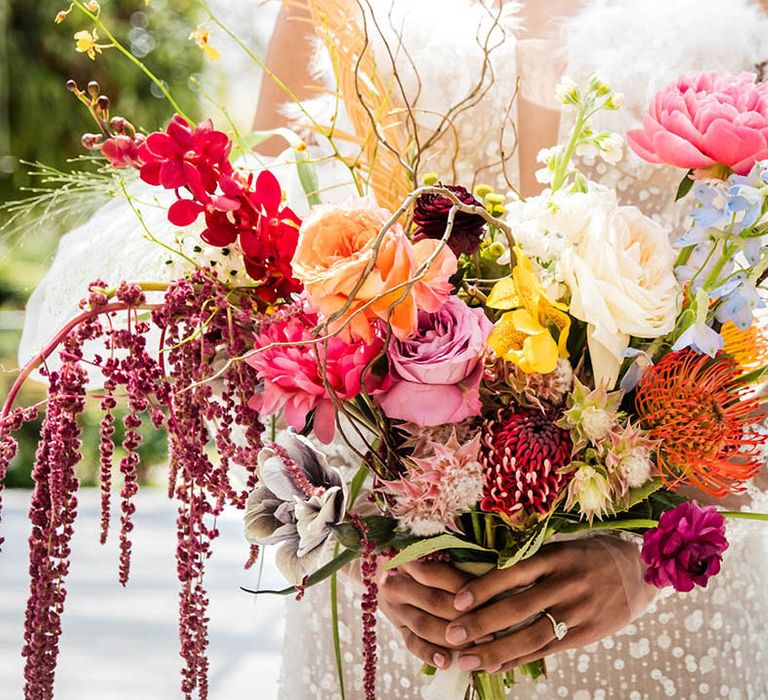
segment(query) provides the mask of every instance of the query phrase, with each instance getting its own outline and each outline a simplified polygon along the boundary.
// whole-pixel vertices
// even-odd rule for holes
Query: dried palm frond
[[[392,92],[398,89],[396,75],[384,75],[378,69],[375,55],[369,44],[367,23],[370,19],[356,0],[288,0],[290,5],[303,9],[316,32],[325,45],[331,58],[336,81],[336,97],[343,106],[355,132],[353,141],[361,150],[351,164],[368,183],[380,205],[391,210],[397,209],[414,186],[412,171],[406,159],[414,144],[412,132],[406,123],[407,111],[397,106]],[[327,128],[331,137],[342,138],[342,134],[331,123]]]

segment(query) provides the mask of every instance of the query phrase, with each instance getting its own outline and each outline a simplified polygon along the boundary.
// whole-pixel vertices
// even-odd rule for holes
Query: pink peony
[[[361,392],[363,371],[381,351],[382,343],[378,338],[371,345],[360,342],[348,343],[335,336],[326,343],[312,343],[313,335],[310,330],[317,322],[317,317],[312,314],[301,314],[290,318],[275,321],[256,337],[254,347],[258,348],[277,343],[308,341],[306,344],[270,348],[252,355],[246,360],[257,372],[263,383],[263,390],[249,401],[249,405],[263,415],[270,415],[283,408],[288,424],[298,430],[302,430],[311,411],[315,410],[313,428],[318,439],[327,444],[334,438],[336,408],[326,386],[325,381],[339,400],[350,400]],[[377,379],[369,372],[366,378],[366,388],[372,392],[377,386]]]
[[[479,386],[483,372],[482,359],[486,350],[486,341],[493,327],[481,308],[471,308],[455,297],[451,297],[441,309],[433,313],[419,311],[417,333],[407,340],[392,339],[388,351],[391,383],[377,399],[388,418],[408,421],[420,426],[434,426],[459,422],[480,414]]]
[[[727,166],[740,175],[747,174],[755,162],[768,157],[768,83],[756,83],[756,75],[749,73],[732,75],[709,72],[694,76],[684,76],[657,93],[645,118],[643,128],[628,132],[627,137],[631,147],[642,158],[652,163],[663,163],[687,169],[707,168],[716,164]]]
[[[672,510],[664,512],[660,517],[658,527],[645,532],[641,556],[642,560],[648,567],[645,576],[646,582],[660,588],[671,585],[679,592],[690,592],[696,585],[705,587],[709,578],[720,571],[723,552],[729,547],[725,535],[725,518],[712,506],[701,507],[695,502],[684,502]]]

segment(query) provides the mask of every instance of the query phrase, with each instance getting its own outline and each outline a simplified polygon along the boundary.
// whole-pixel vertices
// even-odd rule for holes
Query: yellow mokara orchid
[[[90,59],[95,60],[96,53],[101,53],[103,47],[98,44],[98,37],[95,27],[92,32],[87,30],[78,31],[74,36],[76,43],[75,50],[79,53],[86,53]]]
[[[189,38],[194,41],[203,51],[208,59],[212,61],[216,61],[220,60],[220,53],[210,42],[210,32],[204,25],[200,25],[190,34]]]
[[[498,356],[519,366],[524,372],[545,374],[556,370],[558,357],[568,357],[567,342],[571,322],[566,306],[549,299],[535,274],[531,261],[516,249],[517,262],[510,277],[500,280],[493,288],[486,302],[487,307],[506,311],[496,324],[488,340],[488,344]]]

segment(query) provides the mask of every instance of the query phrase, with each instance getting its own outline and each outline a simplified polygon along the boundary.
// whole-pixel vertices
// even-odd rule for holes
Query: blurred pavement
[[[83,489],[80,494],[79,514],[76,524],[55,691],[56,700],[176,700],[181,697],[178,653],[175,509],[161,490],[146,489],[137,496],[131,578],[125,590],[117,582],[117,531],[115,513],[120,501],[113,495],[113,518],[109,541],[104,547],[98,544],[99,505],[96,489]],[[239,586],[258,587],[259,564],[246,573],[242,567],[249,550],[243,538],[240,512],[232,512],[219,519],[220,535],[207,566],[206,585],[210,598],[210,700],[272,700],[277,697],[280,647],[284,628],[282,599],[272,596],[254,597],[239,590]],[[5,491],[0,529],[5,539],[0,557],[0,700],[14,700],[22,697],[23,661],[19,653],[23,642],[23,621],[28,589],[27,540],[30,528],[26,515],[31,492]],[[265,558],[261,586],[284,586],[272,562]]]

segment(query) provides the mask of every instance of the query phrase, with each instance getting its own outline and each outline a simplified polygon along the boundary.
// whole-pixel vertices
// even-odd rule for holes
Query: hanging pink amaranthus
[[[114,410],[125,401],[123,456],[118,467],[123,475],[120,510],[120,582],[128,583],[135,496],[138,490],[140,427],[147,417],[156,429],[165,425],[169,436],[170,492],[178,501],[177,571],[180,583],[180,640],[183,660],[182,691],[186,697],[208,697],[208,599],[204,586],[205,563],[212,553],[212,541],[219,535],[214,521],[228,503],[242,509],[256,479],[254,467],[263,429],[254,410],[248,406],[256,382],[255,371],[237,358],[249,350],[254,320],[248,296],[242,302],[210,272],[202,270],[169,286],[161,304],[149,304],[139,285],[124,283],[109,294],[103,281],[95,282],[81,314],[70,322],[22,372],[10,392],[0,418],[0,478],[17,451],[12,434],[35,415],[34,409],[11,409],[20,387],[34,368],[42,365],[60,347],[61,369],[48,373],[49,395],[34,470],[35,487],[30,513],[33,529],[30,544],[31,589],[25,624],[26,700],[52,699],[71,540],[77,505],[75,467],[80,459],[80,430],[77,419],[86,406],[86,363],[101,370],[104,389],[97,393],[104,415],[100,428],[101,541],[106,541],[109,526],[114,444]],[[162,330],[164,351],[154,356],[146,347],[150,324],[138,314],[151,309],[153,324]],[[83,341],[102,338],[108,356],[85,359],[82,351]],[[235,462],[247,468],[249,476],[244,491],[231,486],[229,470]],[[206,454],[209,442],[215,442],[221,460],[214,464]],[[126,314],[126,322],[119,328],[112,322],[119,312]],[[98,318],[110,318],[105,330]],[[257,552],[252,551],[248,563],[255,561]]]

